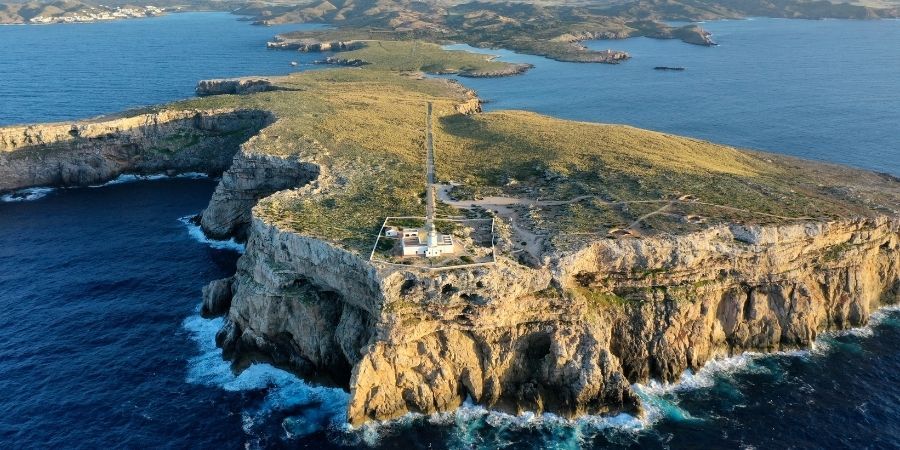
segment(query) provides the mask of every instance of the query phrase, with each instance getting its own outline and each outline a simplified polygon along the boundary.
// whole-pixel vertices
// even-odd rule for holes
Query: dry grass
[[[521,197],[567,199],[580,195],[595,195],[596,199],[550,208],[533,210],[523,220],[542,233],[561,234],[592,233],[603,236],[609,228],[622,228],[661,204],[610,205],[606,202],[671,199],[689,193],[708,203],[739,208],[728,209],[702,204],[678,204],[669,215],[652,216],[640,232],[689,232],[704,226],[686,223],[677,217],[692,214],[703,215],[707,224],[738,220],[768,223],[783,220],[758,213],[788,216],[834,217],[897,210],[898,182],[875,174],[759,153],[746,152],[701,141],[622,126],[565,121],[519,111],[505,111],[469,116],[457,115],[454,106],[467,98],[463,88],[443,80],[419,80],[386,71],[344,69],[306,72],[281,79],[276,83],[291,90],[240,96],[215,96],[178,103],[175,107],[200,108],[243,107],[272,110],[280,119],[247,144],[254,151],[282,155],[295,155],[323,166],[325,189],[313,195],[277,195],[260,202],[257,213],[289,230],[334,242],[360,254],[368,254],[384,216],[422,215],[424,208],[424,126],[426,102],[433,102],[437,178],[462,182],[472,195],[499,194]],[[834,187],[854,184],[850,189]]]
[[[398,71],[420,71],[430,73],[471,73],[498,72],[514,70],[515,65],[506,62],[492,61],[490,55],[480,54],[463,51],[444,50],[441,46],[435,44],[417,41],[379,41],[366,42],[364,47],[359,49],[340,53],[339,57],[343,59],[358,59],[368,62],[367,69]]]

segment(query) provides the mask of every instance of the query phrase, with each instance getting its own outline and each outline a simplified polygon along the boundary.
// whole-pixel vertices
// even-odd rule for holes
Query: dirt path
[[[637,219],[628,226],[628,229],[635,233],[639,233],[638,227],[642,222],[651,217],[664,212],[669,208],[676,202],[670,201],[664,205],[657,209],[649,213],[645,214]]]

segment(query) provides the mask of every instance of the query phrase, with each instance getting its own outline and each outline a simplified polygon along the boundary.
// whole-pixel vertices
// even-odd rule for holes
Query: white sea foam
[[[155,180],[170,178],[182,178],[195,179],[210,178],[207,174],[196,172],[189,172],[175,175],[158,174],[150,175],[144,175],[124,174],[110,181],[101,184],[88,186],[94,188],[133,182]],[[19,190],[0,196],[0,201],[5,202],[12,202],[31,201],[40,199],[55,191],[55,188],[47,187],[34,187]]]
[[[175,175],[159,174],[144,175],[130,174],[123,174],[114,179],[101,184],[89,186],[95,188],[126,183],[164,179],[171,178],[180,178],[197,179],[208,178],[207,174],[196,172],[189,172]]]
[[[344,437],[347,444],[362,443],[375,447],[383,438],[400,433],[419,422],[452,428],[449,434],[450,447],[473,449],[490,449],[514,446],[516,442],[506,442],[504,435],[514,436],[525,430],[538,430],[545,440],[539,444],[541,448],[574,449],[580,448],[599,434],[607,432],[635,433],[652,424],[648,420],[623,413],[612,416],[590,415],[570,419],[549,413],[538,414],[527,412],[517,415],[490,410],[468,400],[456,411],[426,415],[411,412],[394,420],[367,423],[357,428],[344,427]]]
[[[32,188],[28,188],[20,190],[0,196],[0,201],[7,202],[16,202],[37,200],[46,196],[53,192],[56,189],[47,187],[36,187]]]
[[[226,240],[218,240],[207,237],[200,226],[196,224],[192,221],[193,216],[186,216],[178,219],[181,222],[187,227],[189,235],[195,240],[208,245],[213,248],[223,250],[232,250],[241,253],[245,252],[245,245],[238,242],[233,238]]]
[[[636,384],[640,391],[649,395],[661,395],[681,391],[708,388],[714,385],[718,377],[727,377],[738,372],[748,372],[765,370],[754,364],[754,358],[759,354],[745,353],[737,356],[713,359],[709,361],[695,373],[687,369],[680,377],[678,381],[670,383],[662,383],[658,381],[652,380],[645,384]]]
[[[200,346],[201,354],[190,359],[188,382],[217,386],[230,391],[238,391],[269,388],[269,392],[259,406],[242,412],[243,428],[251,436],[277,412],[290,411],[290,416],[281,421],[286,438],[294,438],[328,429],[333,432],[331,436],[342,444],[376,446],[384,439],[403,432],[420,423],[450,428],[448,444],[453,448],[488,449],[515,446],[522,430],[531,430],[544,441],[535,443],[545,448],[568,449],[581,448],[601,435],[630,436],[652,427],[661,420],[682,422],[704,420],[693,416],[679,405],[679,392],[710,388],[717,382],[730,379],[737,373],[766,373],[769,369],[757,363],[758,359],[776,357],[807,358],[830,350],[832,339],[824,337],[815,341],[812,349],[765,353],[750,352],[731,357],[713,359],[696,372],[686,371],[676,383],[652,382],[632,385],[642,402],[643,415],[639,417],[625,414],[611,416],[589,415],[569,420],[554,414],[527,413],[516,415],[490,410],[469,400],[455,411],[428,415],[410,413],[393,420],[369,423],[353,428],[345,423],[349,395],[339,389],[313,386],[286,372],[267,365],[253,365],[238,376],[232,374],[228,363],[223,361],[214,343],[214,335],[221,326],[222,319],[207,320],[194,316],[185,320],[184,327],[191,331]],[[888,311],[900,309],[894,306],[874,313],[869,328],[883,320]]]
[[[758,352],[746,352],[735,356],[712,359],[695,373],[690,370],[685,371],[677,381],[672,383],[662,383],[658,381],[652,380],[645,384],[636,384],[635,389],[644,394],[651,398],[682,391],[687,391],[712,387],[718,379],[728,379],[739,373],[764,373],[767,369],[756,363],[759,359],[776,357],[805,358],[824,355],[842,346],[836,345],[835,338],[849,335],[861,338],[866,338],[874,336],[876,327],[888,319],[892,312],[900,311],[900,305],[891,305],[879,309],[872,313],[866,326],[858,327],[844,330],[821,333],[808,349],[800,349],[762,353]]]
[[[860,338],[867,338],[875,336],[875,328],[889,319],[893,313],[900,311],[900,305],[890,305],[879,308],[870,315],[868,322],[865,326],[852,328],[844,330],[831,331],[820,334],[819,338],[814,342],[814,351],[818,345],[820,347],[816,353],[821,354],[835,348],[831,341],[842,336],[854,336]]]
[[[261,404],[248,408],[242,412],[242,426],[248,435],[255,435],[255,429],[268,421],[274,412],[290,410],[294,414],[281,422],[287,438],[297,437],[329,429],[342,429],[345,421],[349,395],[340,389],[312,385],[285,371],[266,364],[253,364],[238,375],[233,374],[229,362],[222,360],[221,351],[215,344],[215,334],[222,327],[223,319],[204,319],[197,314],[184,320],[183,327],[190,332],[199,349],[199,354],[189,359],[186,380],[190,383],[217,387],[231,392],[267,389],[267,393]]]

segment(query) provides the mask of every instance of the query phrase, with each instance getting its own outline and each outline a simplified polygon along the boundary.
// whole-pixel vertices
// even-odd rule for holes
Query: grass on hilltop
[[[358,49],[339,53],[340,58],[349,60],[358,59],[368,63],[367,69],[398,71],[418,71],[439,74],[453,73],[474,74],[505,72],[514,72],[519,65],[492,60],[490,55],[481,54],[464,51],[446,50],[435,44],[417,41],[385,41],[377,40],[363,43],[363,47]]]
[[[896,208],[897,184],[886,183],[875,174],[759,153],[742,151],[698,140],[622,126],[566,121],[520,111],[503,111],[469,116],[457,115],[454,106],[467,99],[464,88],[443,79],[419,80],[386,71],[343,69],[305,72],[275,81],[289,90],[241,96],[214,96],[177,103],[175,107],[198,108],[244,107],[271,110],[280,119],[246,144],[251,151],[295,156],[320,164],[327,179],[323,192],[305,196],[282,194],[262,200],[255,213],[287,230],[330,241],[361,254],[368,254],[385,216],[423,215],[424,169],[424,134],[426,102],[433,101],[436,165],[438,180],[462,182],[471,196],[491,194],[565,200],[581,195],[594,195],[606,201],[661,200],[692,193],[702,201],[741,209],[733,211],[699,203],[674,205],[669,214],[647,219],[645,232],[688,232],[703,227],[680,220],[689,213],[703,216],[707,224],[729,221],[765,223],[781,220],[755,213],[789,216],[835,217],[869,213],[877,202]],[[663,205],[656,202],[611,206],[593,198],[578,203],[525,211],[521,224],[552,235],[591,233],[604,235],[608,229],[622,227]],[[837,188],[850,182],[858,185],[846,192]]]
[[[684,194],[695,195],[704,203],[728,206],[751,212],[791,217],[847,216],[865,211],[861,203],[850,203],[823,190],[822,183],[835,182],[834,178],[819,178],[785,170],[788,159],[748,152],[699,140],[618,125],[606,125],[561,120],[523,111],[502,111],[472,116],[448,116],[441,119],[435,138],[438,158],[437,175],[439,179],[462,182],[472,196],[503,195],[540,197],[546,199],[566,200],[583,195],[593,195],[610,202],[675,199]],[[558,207],[558,214],[545,219],[548,227],[571,232],[590,231],[588,224],[608,224],[617,228],[663,205],[654,203],[629,205],[625,211],[616,212],[596,202],[583,201],[576,204]],[[676,209],[679,215],[696,214],[718,221],[754,218],[765,223],[777,218],[708,206],[678,204]]]
[[[420,80],[391,73],[365,70],[340,69],[308,72],[278,79],[278,85],[292,90],[267,92],[244,96],[211,96],[178,103],[177,108],[220,108],[233,107],[267,109],[280,119],[247,144],[252,151],[280,155],[295,155],[323,166],[338,186],[315,197],[297,198],[275,197],[259,203],[258,213],[287,229],[337,242],[359,252],[370,247],[385,216],[422,215],[424,210],[421,194],[424,190],[424,128],[427,101],[434,101],[435,109],[449,113],[457,103],[467,99],[465,90],[458,85],[444,80]]]

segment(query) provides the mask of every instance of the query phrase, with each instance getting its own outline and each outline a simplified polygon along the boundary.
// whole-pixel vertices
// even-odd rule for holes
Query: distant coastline
[[[28,4],[10,4],[0,5],[0,25],[42,25],[104,22],[131,19],[157,17],[167,14],[170,10],[152,5],[142,6],[106,6],[100,5],[94,6],[76,2],[45,4],[39,8],[27,8]]]

